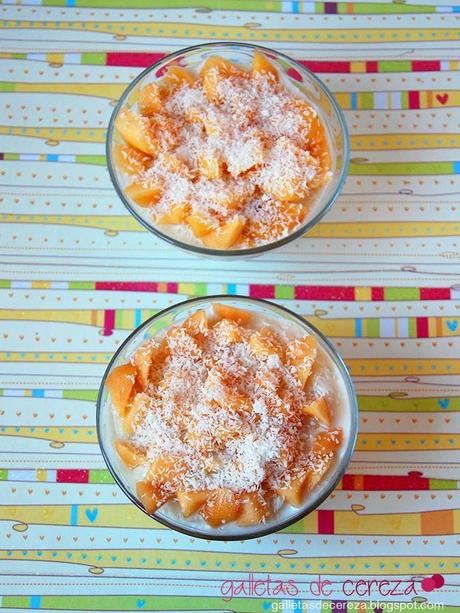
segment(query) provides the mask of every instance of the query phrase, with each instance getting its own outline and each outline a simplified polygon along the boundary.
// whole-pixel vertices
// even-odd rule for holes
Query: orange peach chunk
[[[267,58],[266,55],[259,51],[255,51],[253,58],[252,67],[253,74],[254,73],[270,74],[277,82],[279,79],[279,74],[277,69],[273,65]]]
[[[228,319],[234,321],[239,324],[242,325],[248,324],[252,317],[252,313],[236,307],[227,304],[217,303],[213,303],[213,310],[215,315],[221,319]]]
[[[241,502],[240,513],[237,519],[237,523],[242,526],[246,526],[258,524],[264,521],[268,514],[269,510],[268,504],[260,492],[249,492],[241,495]]]
[[[130,468],[135,468],[139,466],[145,462],[145,453],[140,449],[125,440],[119,439],[115,441],[115,447],[118,454],[122,461]]]
[[[236,520],[238,516],[241,504],[240,497],[232,491],[225,488],[221,488],[211,492],[206,502],[200,512],[203,518],[213,527],[218,527],[226,523]]]
[[[182,511],[184,517],[188,517],[194,513],[202,507],[205,503],[209,496],[209,491],[205,490],[201,491],[177,491],[176,496]]]
[[[224,249],[229,248],[239,241],[241,237],[246,219],[237,218],[237,219],[225,223],[217,229],[205,234],[202,239],[204,244],[208,247],[215,249]]]
[[[113,404],[120,414],[124,415],[128,404],[134,391],[134,387],[136,382],[136,369],[133,365],[128,363],[114,368],[108,376],[105,383],[111,398]]]
[[[316,399],[302,409],[303,413],[310,416],[314,417],[323,424],[329,427],[331,424],[332,417],[330,408],[328,403],[325,397],[321,397]]]
[[[133,200],[137,204],[142,207],[147,208],[156,204],[159,200],[163,192],[162,186],[158,183],[152,180],[148,180],[146,181],[136,181],[127,186],[125,190],[127,196]]]
[[[152,156],[158,153],[159,149],[158,143],[151,132],[151,128],[149,120],[131,110],[126,108],[120,112],[115,121],[115,127],[128,144],[145,153]]]

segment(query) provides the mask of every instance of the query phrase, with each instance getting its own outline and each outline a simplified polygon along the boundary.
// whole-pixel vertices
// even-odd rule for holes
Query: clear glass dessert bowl
[[[170,54],[141,73],[126,89],[115,108],[109,123],[106,144],[106,154],[109,173],[116,192],[131,214],[146,228],[160,238],[182,249],[206,256],[227,257],[239,257],[254,256],[284,245],[300,237],[316,225],[332,206],[343,188],[347,173],[349,160],[349,143],[346,125],[343,115],[332,94],[318,77],[302,65],[284,54],[264,47],[245,43],[222,43],[196,45]],[[146,85],[159,83],[171,66],[179,66],[195,74],[211,56],[218,56],[238,67],[246,68],[251,65],[255,53],[263,54],[278,72],[283,83],[292,95],[309,104],[317,113],[324,129],[331,160],[329,179],[322,187],[313,190],[308,199],[308,210],[302,220],[288,229],[286,234],[262,244],[246,247],[213,248],[205,245],[190,233],[176,231],[177,226],[161,225],[153,221],[150,209],[140,206],[125,191],[129,181],[117,162],[117,148],[123,145],[123,140],[115,127],[117,120],[126,109],[137,111],[140,93]],[[309,173],[306,167],[305,176]]]
[[[140,509],[165,526],[194,537],[216,540],[239,540],[263,536],[286,528],[313,511],[328,497],[342,477],[350,460],[356,442],[358,423],[357,403],[352,381],[342,360],[328,340],[316,329],[300,316],[283,307],[267,301],[241,296],[211,296],[188,300],[165,309],[148,320],[132,332],[115,353],[107,368],[102,381],[97,401],[97,426],[99,442],[103,456],[113,477],[128,498]],[[139,478],[139,468],[129,468],[121,459],[115,443],[120,437],[119,417],[114,407],[107,383],[114,371],[121,366],[127,364],[141,345],[149,339],[161,339],[168,330],[181,324],[197,311],[204,310],[209,313],[216,304],[241,309],[249,313],[258,327],[269,325],[286,338],[313,337],[318,352],[312,377],[327,399],[332,415],[332,426],[342,430],[341,442],[321,477],[295,507],[278,496],[273,504],[271,513],[262,522],[251,525],[240,525],[233,521],[214,527],[204,520],[198,511],[187,517],[183,515],[178,501],[173,498],[152,512],[147,512],[136,488],[136,482]]]

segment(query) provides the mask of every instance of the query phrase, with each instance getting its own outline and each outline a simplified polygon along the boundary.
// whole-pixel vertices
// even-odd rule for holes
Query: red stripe
[[[89,470],[60,469],[57,469],[57,474],[56,481],[59,483],[89,483]]]
[[[409,91],[408,94],[408,99],[409,109],[419,109],[420,107],[420,100],[419,91]]]
[[[426,317],[416,317],[417,338],[428,338],[429,335],[428,330],[428,318]]]
[[[378,62],[376,61],[367,61],[366,64],[366,72],[369,73],[376,73],[379,71],[378,66]]]
[[[318,510],[318,534],[335,534],[334,527],[334,511],[330,510]]]
[[[384,301],[384,288],[382,287],[373,287],[375,288],[371,288],[371,293],[372,301]]]
[[[275,298],[275,287],[272,285],[251,285],[249,291],[250,297],[270,299]]]
[[[354,479],[355,475],[353,475],[345,474],[342,479],[342,489],[345,490],[353,490],[355,489],[354,484]]]
[[[104,325],[103,330],[102,332],[104,336],[110,336],[113,332],[115,324],[115,310],[110,309],[106,309],[104,313]]]
[[[95,290],[112,291],[129,291],[152,292],[157,292],[157,283],[153,282],[106,282],[97,281],[95,284]]]
[[[441,62],[439,61],[416,60],[412,62],[412,71],[441,71]]]
[[[328,300],[349,301],[353,301],[355,300],[353,287],[338,286],[295,286],[294,291],[295,299],[300,300],[306,299],[315,300]]]
[[[135,53],[123,52],[119,53],[113,52],[106,53],[106,65],[109,66],[142,67],[147,67],[162,59],[167,54],[159,53]]]
[[[450,288],[420,288],[420,300],[451,300],[451,292]]]
[[[303,60],[299,60],[299,63],[306,67],[314,72],[329,73],[350,73],[351,69],[351,63],[347,61],[323,61]]]
[[[429,479],[419,476],[416,473],[412,474],[410,472],[408,476],[381,475],[364,475],[364,490],[372,490],[376,491],[381,490],[385,491],[394,490],[399,490],[403,491],[412,490],[429,490]]]
[[[168,283],[167,284],[167,293],[178,293],[178,283],[172,282]]]

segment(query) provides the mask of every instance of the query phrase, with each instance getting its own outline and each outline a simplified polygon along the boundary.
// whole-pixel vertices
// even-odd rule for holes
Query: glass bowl
[[[330,91],[318,77],[299,63],[282,53],[261,46],[245,43],[221,43],[202,44],[183,49],[171,54],[149,67],[136,77],[124,92],[114,110],[109,123],[106,144],[106,154],[109,173],[116,192],[131,214],[145,227],[159,237],[180,248],[203,255],[212,256],[239,257],[257,255],[281,246],[301,236],[315,226],[331,207],[341,192],[346,178],[349,160],[349,142],[346,124],[342,113]],[[275,241],[252,248],[215,249],[183,241],[154,225],[149,216],[149,210],[139,206],[125,194],[126,177],[118,169],[115,161],[114,148],[122,141],[114,128],[115,119],[124,107],[136,108],[140,90],[147,84],[158,80],[163,76],[170,65],[178,64],[195,72],[209,56],[218,55],[234,63],[245,66],[249,65],[256,50],[262,51],[276,67],[295,93],[305,98],[318,113],[326,129],[329,146],[332,153],[332,176],[325,186],[315,192],[310,202],[310,210],[303,223],[290,234]]]
[[[215,301],[245,309],[260,317],[270,318],[283,328],[287,328],[296,336],[311,334],[315,336],[319,345],[319,357],[328,368],[332,368],[337,387],[336,392],[340,390],[340,402],[334,407],[336,424],[343,428],[344,442],[340,447],[328,472],[307,497],[303,506],[296,508],[285,505],[263,524],[244,527],[231,523],[215,529],[202,520],[183,517],[176,501],[167,503],[150,516],[165,526],[194,537],[215,540],[239,540],[263,536],[283,529],[304,517],[318,507],[334,489],[343,475],[350,460],[355,444],[358,426],[358,407],[352,381],[342,360],[328,340],[315,328],[301,317],[285,308],[264,300],[240,296],[211,296],[191,299],[167,308],[152,317],[133,331],[118,349],[109,364],[103,377],[97,401],[97,431],[102,454],[113,477],[128,498],[143,511],[147,513],[135,493],[135,476],[120,460],[114,448],[114,413],[105,383],[108,376],[116,366],[126,363],[139,345],[172,325],[180,323],[199,308],[208,309]]]

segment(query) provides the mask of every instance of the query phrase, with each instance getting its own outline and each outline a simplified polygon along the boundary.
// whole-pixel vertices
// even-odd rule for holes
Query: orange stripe
[[[354,485],[354,490],[364,490],[364,476],[362,475],[355,475],[354,478],[354,482],[353,487]]]
[[[435,511],[423,513],[420,515],[421,527],[421,535],[431,535],[454,534],[454,515],[452,510],[441,510],[439,511]]]

